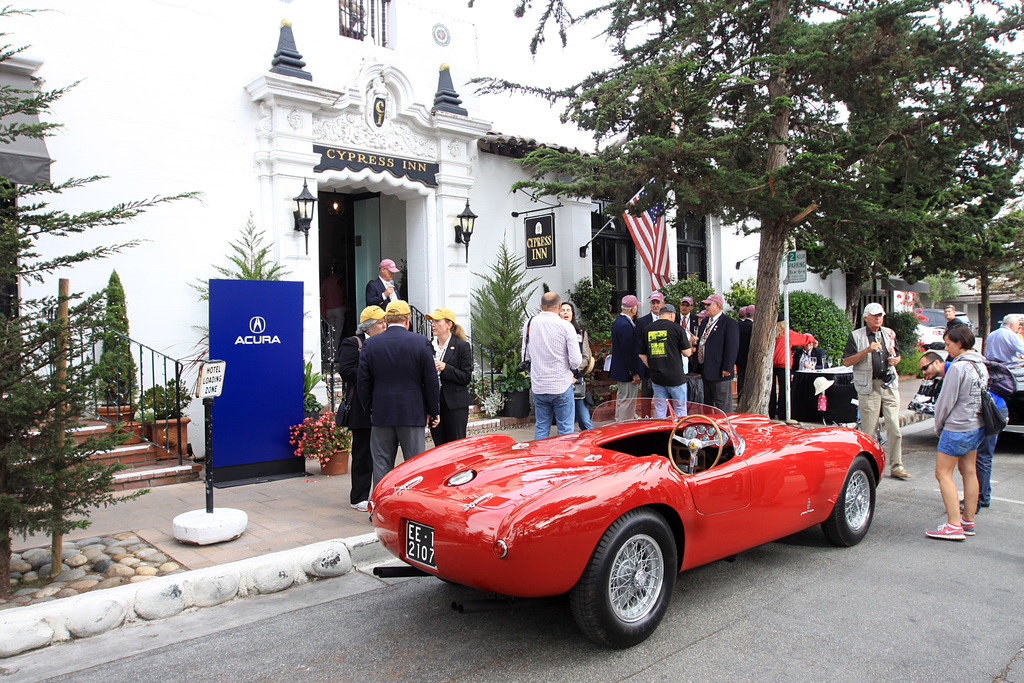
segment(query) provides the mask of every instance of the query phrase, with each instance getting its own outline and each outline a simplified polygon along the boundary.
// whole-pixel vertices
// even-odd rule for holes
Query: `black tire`
[[[875,504],[875,480],[874,475],[864,455],[858,455],[851,465],[830,517],[821,526],[826,537],[834,546],[849,547],[857,544],[866,536],[872,520]]]
[[[668,607],[678,571],[676,544],[671,529],[661,516],[649,509],[641,508],[626,513],[615,521],[603,535],[578,582],[570,591],[570,604],[575,621],[587,637],[600,644],[614,648],[627,648],[642,642],[658,627]],[[616,599],[611,595],[617,584]]]

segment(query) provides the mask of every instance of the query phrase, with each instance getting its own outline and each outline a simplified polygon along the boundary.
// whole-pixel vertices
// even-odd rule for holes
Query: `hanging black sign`
[[[388,155],[347,150],[342,148],[314,145],[312,150],[322,158],[320,162],[314,169],[315,173],[331,169],[345,169],[360,170],[368,168],[378,172],[387,172],[396,177],[406,177],[423,183],[428,186],[437,186],[436,176],[440,164],[402,158]]]
[[[526,242],[526,268],[550,267],[555,265],[555,249],[554,216],[550,214],[530,217],[524,219]]]

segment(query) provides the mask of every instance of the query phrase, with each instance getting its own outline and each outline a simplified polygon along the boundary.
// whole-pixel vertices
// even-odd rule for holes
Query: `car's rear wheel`
[[[642,642],[657,628],[667,609],[678,571],[677,554],[674,537],[666,521],[658,513],[642,508],[628,512],[614,522],[603,535],[578,582],[570,592],[570,602],[573,615],[580,629],[595,642],[614,648],[627,648]]]
[[[872,520],[875,503],[875,481],[873,473],[865,457],[859,454],[854,460],[848,472],[842,489],[829,518],[821,525],[827,539],[836,546],[847,547],[855,545],[861,541],[867,533]]]

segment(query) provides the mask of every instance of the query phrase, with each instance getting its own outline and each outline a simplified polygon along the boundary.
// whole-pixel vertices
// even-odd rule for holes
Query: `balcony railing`
[[[390,0],[339,0],[339,10],[340,36],[362,41],[368,41],[382,47],[389,47],[389,40],[387,19],[390,7]]]

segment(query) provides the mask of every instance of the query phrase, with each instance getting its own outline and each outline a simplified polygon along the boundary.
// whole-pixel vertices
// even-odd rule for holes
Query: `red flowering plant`
[[[295,448],[295,456],[312,460],[317,458],[322,466],[328,462],[336,451],[347,451],[351,449],[352,437],[351,432],[346,428],[337,425],[333,414],[328,413],[319,416],[305,418],[301,424],[290,428],[291,435],[290,442]]]

